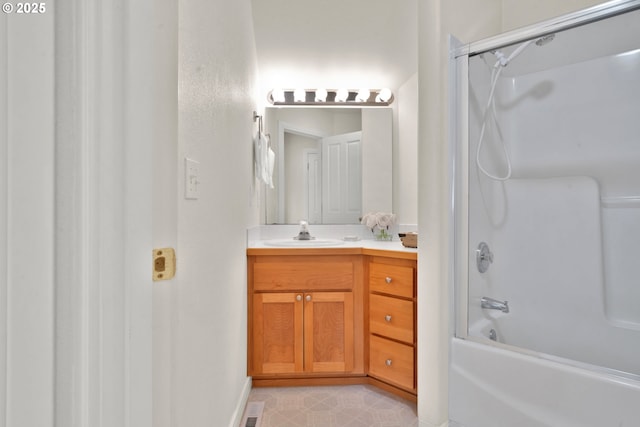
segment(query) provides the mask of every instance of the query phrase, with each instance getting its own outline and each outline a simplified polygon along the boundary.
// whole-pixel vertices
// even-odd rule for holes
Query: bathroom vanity
[[[255,247],[247,249],[248,265],[248,372],[255,386],[370,383],[412,400],[416,399],[416,269],[417,251],[405,249],[390,242],[384,249],[361,244],[324,248],[279,248]]]

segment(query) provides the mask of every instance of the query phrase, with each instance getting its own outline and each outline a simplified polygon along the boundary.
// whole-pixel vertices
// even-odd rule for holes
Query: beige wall
[[[531,24],[592,5],[593,1],[570,1],[565,2],[528,0],[427,0],[419,2],[419,50],[418,179],[420,183],[418,199],[419,246],[418,289],[418,390],[418,409],[421,425],[425,427],[446,426],[448,421],[448,394],[449,294],[449,268],[453,261],[449,256],[449,215],[448,122],[449,118],[448,35],[452,34],[461,42],[473,42],[514,28]]]

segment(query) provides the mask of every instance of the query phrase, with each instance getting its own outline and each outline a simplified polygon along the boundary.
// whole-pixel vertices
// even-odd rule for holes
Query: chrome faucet
[[[508,301],[501,301],[488,297],[481,297],[481,307],[484,309],[490,309],[499,310],[505,313],[509,313]]]
[[[298,240],[311,240],[313,239],[310,234],[308,230],[308,225],[307,221],[300,221],[300,230],[298,236],[295,238]]]

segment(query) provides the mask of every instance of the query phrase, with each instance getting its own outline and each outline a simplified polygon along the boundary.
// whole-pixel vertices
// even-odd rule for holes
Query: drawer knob
[[[392,278],[387,276],[385,279],[386,283],[389,284],[392,282]]]
[[[392,318],[392,316],[390,315],[386,315],[385,317],[385,321],[387,322],[391,322]]]
[[[389,367],[392,366],[392,361],[391,359],[387,359],[385,362],[385,365]]]
[[[307,302],[311,301],[312,298],[311,295],[306,295],[306,298],[305,298]]]
[[[297,295],[296,298],[297,301],[301,301],[302,299],[302,295]]]

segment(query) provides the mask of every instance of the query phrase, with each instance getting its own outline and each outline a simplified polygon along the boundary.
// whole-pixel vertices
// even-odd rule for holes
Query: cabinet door
[[[318,292],[314,293],[306,293],[304,297],[305,303],[304,311],[305,367],[305,372],[352,372],[354,363],[354,329],[353,296],[351,292]]]
[[[253,374],[299,373],[303,371],[303,299],[301,293],[261,293],[253,295]]]

